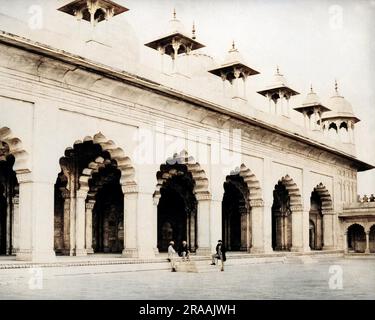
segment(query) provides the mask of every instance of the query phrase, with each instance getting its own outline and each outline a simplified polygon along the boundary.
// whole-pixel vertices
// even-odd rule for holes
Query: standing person
[[[174,241],[170,241],[168,249],[168,260],[170,261],[172,270],[170,271],[175,272],[176,272],[175,258],[176,252],[173,246],[174,246]]]
[[[222,240],[218,240],[218,243],[216,247],[216,254],[215,252],[212,256],[212,261],[211,265],[216,265],[215,261],[216,259],[220,259],[221,261],[221,271],[224,271],[224,263],[226,260],[226,251],[225,247],[222,242]]]
[[[181,256],[183,261],[187,260],[188,262],[190,259],[190,252],[187,245],[187,243],[184,239],[184,241],[182,241],[182,244],[180,248],[179,249],[179,256]]]

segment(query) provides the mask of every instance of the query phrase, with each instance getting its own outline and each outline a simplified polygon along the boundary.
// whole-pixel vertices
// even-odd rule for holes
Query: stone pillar
[[[137,197],[136,224],[136,235],[137,243],[136,241],[137,257],[140,258],[155,258],[154,246],[154,242],[153,213],[154,213],[153,206],[154,208],[152,193],[145,190],[139,190]]]
[[[323,213],[323,237],[324,241],[323,250],[332,250],[335,248],[334,239],[334,218],[335,216],[333,211],[328,211]]]
[[[64,247],[63,253],[67,255],[72,255],[73,253],[71,250],[71,244],[70,233],[71,235],[70,228],[70,216],[71,200],[70,196],[71,194],[70,190],[64,190],[60,191],[62,192],[62,196],[64,200],[64,204],[63,225],[63,249]]]
[[[370,230],[367,230],[365,234],[366,234],[366,244],[365,253],[369,254],[370,252],[369,240],[370,234]]]
[[[345,231],[344,234],[344,241],[343,245],[344,253],[348,253],[348,242],[347,231]]]
[[[85,256],[87,253],[85,248],[85,244],[86,236],[85,237],[86,225],[85,221],[86,219],[86,207],[85,202],[87,195],[87,190],[78,190],[76,194],[76,238],[75,255],[78,256]]]
[[[250,218],[250,213],[246,208],[242,208],[242,210],[240,209],[241,229],[241,246],[240,250],[243,251],[250,252],[251,242],[251,236],[250,223],[251,225]]]
[[[86,227],[85,225],[86,242],[85,247],[87,254],[91,254],[94,253],[92,246],[92,236],[93,238],[92,229],[92,223],[93,211],[92,213],[95,204],[95,200],[89,200],[86,204]]]
[[[296,251],[301,252],[304,250],[303,235],[303,224],[304,226],[303,219],[303,213],[302,206],[297,205],[292,207],[291,206],[292,216],[292,244],[291,251]]]
[[[211,253],[215,252],[216,244],[219,239],[223,240],[225,245],[228,245],[225,243],[225,239],[222,239],[222,201],[220,200],[215,199],[211,200],[210,213],[210,223],[209,221],[210,229],[210,235]]]
[[[251,208],[251,239],[252,237],[251,253],[267,253],[272,252],[272,246],[271,241],[272,237],[271,222],[271,206],[264,204],[262,200],[251,200],[250,204]]]
[[[74,185],[72,181],[71,185],[70,196],[70,200],[68,201],[69,205],[69,212],[66,213],[70,216],[69,217],[68,221],[69,221],[67,228],[69,228],[69,255],[72,256],[75,254],[76,240],[76,216],[75,218],[76,212],[76,201],[74,200],[76,196],[74,189]]]
[[[138,257],[137,242],[137,206],[138,194],[136,186],[123,186],[124,200],[124,249],[122,255],[125,257]]]
[[[20,173],[17,177],[19,184],[19,221],[20,225],[19,234],[19,249],[17,253],[16,259],[41,262],[53,261],[56,257],[53,249],[54,239],[54,183],[50,182],[35,182],[30,174]]]
[[[12,235],[12,254],[16,254],[19,248],[19,233],[20,235],[19,228],[19,199],[18,195],[14,197],[13,196],[12,202],[13,200],[13,208]]]
[[[196,196],[198,203],[198,211],[197,213],[198,215],[197,219],[198,237],[197,241],[198,243],[197,255],[207,255],[211,254],[210,235],[210,208],[211,198],[209,194],[201,193],[197,193]]]
[[[309,245],[309,211],[304,210],[302,213],[302,227],[303,225],[301,232],[302,230],[303,246],[303,250],[304,252],[308,252],[312,250],[311,249]],[[315,236],[317,235],[317,231],[316,229]],[[315,227],[317,230],[317,223]]]
[[[153,227],[153,246],[154,254],[159,254],[158,245],[158,206],[160,199],[160,195],[158,195],[153,197],[153,214],[152,218],[153,224],[152,229]]]

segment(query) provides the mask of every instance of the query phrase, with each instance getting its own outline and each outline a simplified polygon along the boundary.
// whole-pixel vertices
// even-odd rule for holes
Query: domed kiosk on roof
[[[311,84],[310,90],[302,104],[302,106],[294,108],[297,112],[303,113],[304,119],[304,124],[305,128],[308,128],[314,130],[318,130],[318,131],[322,130],[322,121],[321,121],[323,113],[329,111],[330,109],[326,107],[322,104],[318,95],[313,91],[313,88]],[[317,125],[320,124],[320,126]]]
[[[286,79],[283,74],[281,74],[278,65],[277,67],[276,74],[274,75],[272,80],[270,84],[263,90],[256,92],[268,98],[269,102],[269,112],[277,115],[279,114],[289,118],[290,114],[289,101],[292,96],[300,94],[298,92],[290,88],[287,83]],[[274,104],[274,108],[272,108],[272,100]]]
[[[327,105],[331,111],[325,113],[322,117],[322,123],[323,131],[328,134],[334,133],[333,136],[346,143],[354,144],[354,125],[361,120],[355,116],[352,106],[344,97],[339,94],[337,81],[335,81],[335,94],[329,98]]]

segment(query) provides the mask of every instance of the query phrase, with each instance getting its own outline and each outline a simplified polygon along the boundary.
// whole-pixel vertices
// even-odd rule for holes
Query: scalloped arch
[[[229,176],[234,175],[239,174],[240,177],[242,177],[248,188],[249,192],[249,200],[252,201],[263,202],[262,195],[262,189],[261,189],[259,181],[253,172],[248,168],[247,168],[245,164],[241,164],[240,168],[237,167],[234,171],[231,172]],[[228,180],[229,177],[227,177],[227,182]]]
[[[321,183],[319,183],[314,189],[314,190],[319,196],[322,203],[322,213],[324,214],[325,211],[329,211],[333,210],[333,205],[331,197],[329,192],[325,186]]]
[[[94,135],[94,137],[86,136],[83,141],[93,141],[93,143],[101,146],[102,150],[108,152],[111,158],[111,160],[115,160],[117,164],[117,167],[121,172],[120,184],[123,186],[136,186],[135,175],[135,169],[130,158],[126,156],[123,150],[115,144],[112,140],[108,140],[100,131],[98,134]],[[87,168],[84,169],[79,179],[80,185],[80,190],[88,191],[89,187],[88,182],[94,172],[97,172],[101,166],[104,166],[104,161],[105,161],[102,157],[98,157],[95,161],[90,163]],[[73,144],[82,143],[79,139]]]
[[[287,190],[289,194],[290,202],[290,207],[294,207],[297,206],[301,208],[302,210],[302,200],[300,191],[297,185],[291,177],[287,174],[287,175],[280,179],[279,182],[283,184]]]
[[[8,145],[10,154],[14,156],[15,160],[14,164],[13,169],[16,173],[27,173],[31,172],[30,167],[28,154],[23,147],[21,139],[15,136],[11,130],[7,127],[0,127],[0,140],[4,142]]]
[[[172,167],[168,168],[166,165],[170,165],[179,164],[186,165],[188,172],[191,173],[193,180],[195,181],[194,192],[197,195],[208,197],[211,195],[208,189],[208,179],[205,172],[201,167],[199,163],[191,156],[190,157],[185,149],[178,154],[174,154],[172,158],[168,158],[165,165],[161,165],[160,169],[157,173],[157,182],[156,189],[154,193],[154,197],[160,197],[160,190],[164,183],[171,177],[179,174],[179,171]]]

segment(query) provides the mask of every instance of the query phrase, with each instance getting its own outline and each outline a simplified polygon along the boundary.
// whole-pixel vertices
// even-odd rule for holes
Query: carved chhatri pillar
[[[89,200],[86,204],[86,225],[85,229],[86,237],[86,243],[85,248],[87,253],[90,254],[94,253],[92,246],[92,236],[93,238],[92,231],[92,225],[93,209],[95,204],[95,200]]]
[[[197,223],[198,233],[197,237],[198,237],[197,241],[198,245],[197,254],[200,255],[207,255],[211,254],[210,233],[210,210],[211,198],[210,194],[204,193],[197,193],[196,198],[198,202]]]
[[[78,190],[76,194],[76,240],[75,255],[78,256],[83,256],[87,254],[85,246],[86,234],[85,235],[86,227],[86,206],[85,202],[87,195],[87,190]]]

